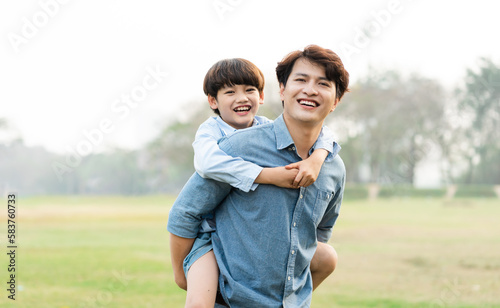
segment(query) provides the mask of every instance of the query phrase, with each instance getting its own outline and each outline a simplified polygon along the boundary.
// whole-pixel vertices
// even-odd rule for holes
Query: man
[[[256,190],[248,192],[232,189],[230,185],[199,177],[195,172],[178,197],[169,215],[168,229],[171,234],[171,253],[175,272],[180,259],[184,258],[190,250],[199,229],[203,214],[215,208],[216,230],[212,235],[213,249],[220,270],[219,285],[220,292],[226,303],[233,307],[306,307],[310,305],[313,283],[311,277],[310,264],[319,242],[326,243],[331,236],[332,230],[339,213],[345,182],[345,169],[342,161],[338,155],[330,155],[325,161],[316,182],[306,188],[294,189],[281,188],[271,185],[259,185]],[[273,123],[262,125],[239,131],[219,142],[220,148],[230,155],[240,157],[264,167],[274,167],[288,165],[307,158],[314,150],[326,116],[333,111],[347,89],[349,76],[338,56],[330,50],[312,45],[301,51],[292,52],[281,61],[276,69],[284,111]]]

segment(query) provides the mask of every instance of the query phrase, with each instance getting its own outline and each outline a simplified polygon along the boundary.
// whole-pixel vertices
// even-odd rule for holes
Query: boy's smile
[[[208,99],[211,109],[218,109],[221,118],[228,124],[234,128],[239,129],[250,127],[253,123],[254,118],[258,110],[259,104],[263,104],[263,93],[260,93],[256,87],[248,85],[233,85],[231,86],[225,86],[218,91],[216,99],[215,97],[209,95]]]

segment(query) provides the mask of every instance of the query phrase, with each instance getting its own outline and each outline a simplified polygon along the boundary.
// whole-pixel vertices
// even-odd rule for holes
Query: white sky
[[[86,140],[83,131],[95,131],[103,120],[113,128],[112,133],[105,129],[100,139],[95,135],[94,151],[113,146],[130,148],[141,145],[155,136],[167,121],[192,109],[192,105],[206,103],[202,88],[203,77],[210,66],[221,58],[244,57],[255,63],[266,74],[266,80],[274,80],[274,66],[289,52],[313,43],[336,51],[343,59],[353,82],[367,72],[369,65],[379,69],[398,69],[408,72],[413,71],[438,80],[451,89],[464,76],[466,68],[474,68],[480,56],[490,57],[499,63],[500,43],[495,32],[500,29],[499,4],[493,1],[428,1],[424,0],[342,1],[299,0],[273,1],[268,0],[114,1],[41,0],[37,1],[0,1],[0,118],[6,118],[13,129],[20,134],[28,145],[42,145],[50,150],[62,153]],[[133,94],[145,98],[132,108],[119,101],[122,96]],[[372,24],[373,38],[359,38],[358,30]],[[161,74],[155,82],[147,71],[159,70]],[[346,45],[358,49],[349,55]],[[144,80],[149,90],[140,89]]]

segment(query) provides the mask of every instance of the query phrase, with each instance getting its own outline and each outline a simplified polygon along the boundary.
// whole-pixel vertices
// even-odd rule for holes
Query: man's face
[[[263,104],[263,93],[260,93],[256,87],[249,85],[235,85],[231,86],[226,86],[220,89],[219,90],[216,98],[210,96],[208,97],[209,103],[212,109],[218,109],[221,117],[224,121],[234,128],[239,129],[250,127],[258,110],[259,104]]]
[[[322,125],[324,120],[328,114],[334,110],[339,100],[336,97],[336,86],[334,82],[327,80],[324,67],[303,58],[299,58],[295,63],[288,79],[286,87],[282,84],[280,86],[280,96],[282,101],[284,101],[284,115],[285,121],[293,121],[308,125]]]

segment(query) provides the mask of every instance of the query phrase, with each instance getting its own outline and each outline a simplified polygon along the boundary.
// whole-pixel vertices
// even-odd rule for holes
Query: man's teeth
[[[238,107],[233,110],[237,112],[242,112],[249,111],[250,109],[250,107],[248,106],[240,106],[242,107]]]
[[[316,107],[316,103],[311,101],[303,100],[302,99],[299,103],[302,105],[310,106],[312,107]]]

